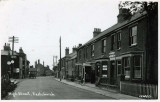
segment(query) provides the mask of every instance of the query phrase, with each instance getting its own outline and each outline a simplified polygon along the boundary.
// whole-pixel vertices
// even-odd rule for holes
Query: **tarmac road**
[[[72,86],[62,83],[56,80],[52,77],[38,77],[35,79],[22,79],[24,80],[20,82],[14,92],[8,94],[7,100],[47,100],[62,99],[60,100],[67,99],[87,99],[91,100],[96,99],[113,99],[113,98],[105,96],[89,91]]]

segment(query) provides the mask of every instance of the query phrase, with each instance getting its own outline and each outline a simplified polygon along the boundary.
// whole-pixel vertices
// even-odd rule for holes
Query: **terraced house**
[[[137,95],[144,94],[141,92],[145,90],[140,86],[139,88],[138,84],[143,86],[143,84],[147,85],[151,84],[156,85],[158,84],[158,31],[158,14],[149,19],[147,11],[142,12],[138,12],[131,16],[128,9],[119,9],[119,13],[117,17],[117,23],[111,27],[101,32],[101,29],[95,27],[93,34],[93,38],[91,39],[82,46],[78,47],[77,52],[77,67],[81,69],[82,74],[82,78],[85,82],[89,82],[118,88],[124,93]],[[156,94],[155,92],[151,94]]]

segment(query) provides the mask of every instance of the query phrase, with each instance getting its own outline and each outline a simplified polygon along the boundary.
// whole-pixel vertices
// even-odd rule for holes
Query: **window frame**
[[[95,47],[93,43],[91,46],[91,57],[94,57],[94,53]]]
[[[131,66],[130,57],[124,57],[123,60],[123,66],[124,70],[125,80],[130,80],[131,76]],[[126,73],[125,75],[126,69],[129,69],[130,73],[129,71],[129,78],[126,78]],[[127,58],[127,64],[129,65],[125,66],[125,63],[126,65],[125,61]]]
[[[133,57],[133,79],[141,79],[142,77],[142,56],[140,55],[136,55],[134,56]],[[140,71],[140,77],[135,77],[135,67],[139,67]],[[135,59],[136,61],[135,57],[139,57],[140,58],[139,60],[140,62],[139,61],[140,65],[139,66],[135,66]]]
[[[118,32],[117,35],[117,49],[120,50],[121,48],[121,44],[122,36],[121,32]]]
[[[115,34],[112,34],[111,37],[111,51],[115,50],[114,49],[115,41]]]
[[[122,60],[121,59],[116,61],[117,63],[116,67],[117,65],[117,77],[118,76],[122,74]],[[118,73],[119,72],[118,68],[119,70],[119,65],[120,67],[120,73]],[[120,64],[118,63],[120,60]]]
[[[134,46],[137,45],[137,41],[138,41],[137,38],[138,30],[138,26],[136,25],[132,26],[131,26],[129,30],[129,40],[130,38],[129,44],[130,46]],[[136,27],[136,34],[133,34],[133,28]],[[135,40],[136,42],[134,42],[134,38]]]
[[[105,53],[106,51],[106,38],[104,39],[102,39],[102,51],[100,52]]]

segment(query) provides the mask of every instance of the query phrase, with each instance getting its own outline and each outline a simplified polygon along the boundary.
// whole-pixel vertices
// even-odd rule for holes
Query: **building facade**
[[[118,23],[109,28],[101,32],[100,28],[95,28],[93,34],[93,38],[86,43],[82,46],[78,47],[77,52],[77,64],[76,64],[82,71],[82,76],[81,74],[82,79],[86,82],[90,82],[98,84],[113,86],[120,88],[121,84],[122,81],[128,83],[132,84],[139,83],[144,83],[157,84],[158,82],[158,56],[158,48],[157,44],[158,40],[158,14],[154,16],[153,20],[152,18],[152,23],[149,23],[148,19],[148,15],[147,12],[139,12],[134,15],[129,15],[129,10],[125,9],[119,9],[119,14],[117,18]],[[152,31],[149,25],[150,24],[152,24]],[[149,46],[150,45],[155,45],[155,47]],[[149,31],[150,30],[153,32],[149,33]]]

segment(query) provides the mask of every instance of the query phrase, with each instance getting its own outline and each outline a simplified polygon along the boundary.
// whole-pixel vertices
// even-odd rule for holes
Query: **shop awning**
[[[75,63],[75,65],[81,65],[82,67],[82,63]]]
[[[91,66],[91,64],[89,63],[83,63],[83,66]]]

